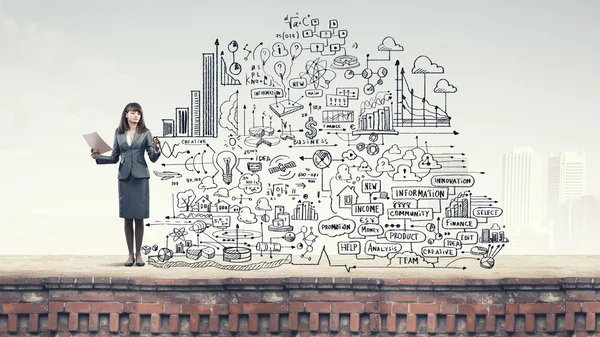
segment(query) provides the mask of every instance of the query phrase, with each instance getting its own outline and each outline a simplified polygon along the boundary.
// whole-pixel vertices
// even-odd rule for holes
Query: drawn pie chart
[[[332,157],[331,153],[326,150],[317,150],[313,155],[312,160],[313,158],[313,163],[316,167],[320,169],[324,169],[330,166],[332,162]]]

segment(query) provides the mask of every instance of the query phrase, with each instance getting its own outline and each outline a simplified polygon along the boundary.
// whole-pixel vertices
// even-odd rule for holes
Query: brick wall
[[[595,336],[600,330],[600,287],[592,278],[475,280],[467,279],[406,279],[390,280],[355,278],[313,278],[189,280],[97,278],[0,278],[0,335],[65,336],[128,336],[177,335],[181,336],[250,335],[307,336],[315,334],[341,336],[364,334],[387,336],[489,336]]]

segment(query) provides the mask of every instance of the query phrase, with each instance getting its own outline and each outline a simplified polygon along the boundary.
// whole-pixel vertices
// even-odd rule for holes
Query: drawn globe
[[[160,262],[164,262],[171,259],[173,256],[173,251],[167,248],[163,248],[158,251],[158,257],[157,257]]]
[[[480,266],[485,269],[490,269],[494,267],[495,263],[495,262],[494,258],[490,257],[482,257],[480,261]]]
[[[332,162],[332,157],[331,153],[326,150],[317,150],[313,155],[312,160],[313,158],[313,163],[317,168],[324,169],[330,166]]]

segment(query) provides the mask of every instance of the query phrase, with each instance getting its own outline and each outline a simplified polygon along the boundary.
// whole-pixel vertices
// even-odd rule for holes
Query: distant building
[[[524,147],[520,148],[515,148],[512,152],[503,154],[502,189],[502,194],[503,198],[501,204],[504,211],[502,216],[503,222],[507,226],[507,231],[506,235],[511,238],[526,230],[541,227],[543,219],[543,168],[541,155],[533,151],[532,147]]]
[[[582,150],[581,152],[562,152],[558,154],[551,154],[548,163],[548,216],[550,220],[553,220],[562,204],[566,201],[579,199],[585,194],[585,165],[586,159],[585,154]]]

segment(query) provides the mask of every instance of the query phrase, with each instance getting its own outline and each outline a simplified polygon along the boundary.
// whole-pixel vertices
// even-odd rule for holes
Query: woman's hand
[[[94,151],[94,148],[92,148],[91,151],[91,157],[95,160],[99,157],[99,153],[98,151]]]
[[[154,137],[153,140],[153,144],[156,152],[159,153],[160,151],[160,142],[158,138],[156,137]]]

